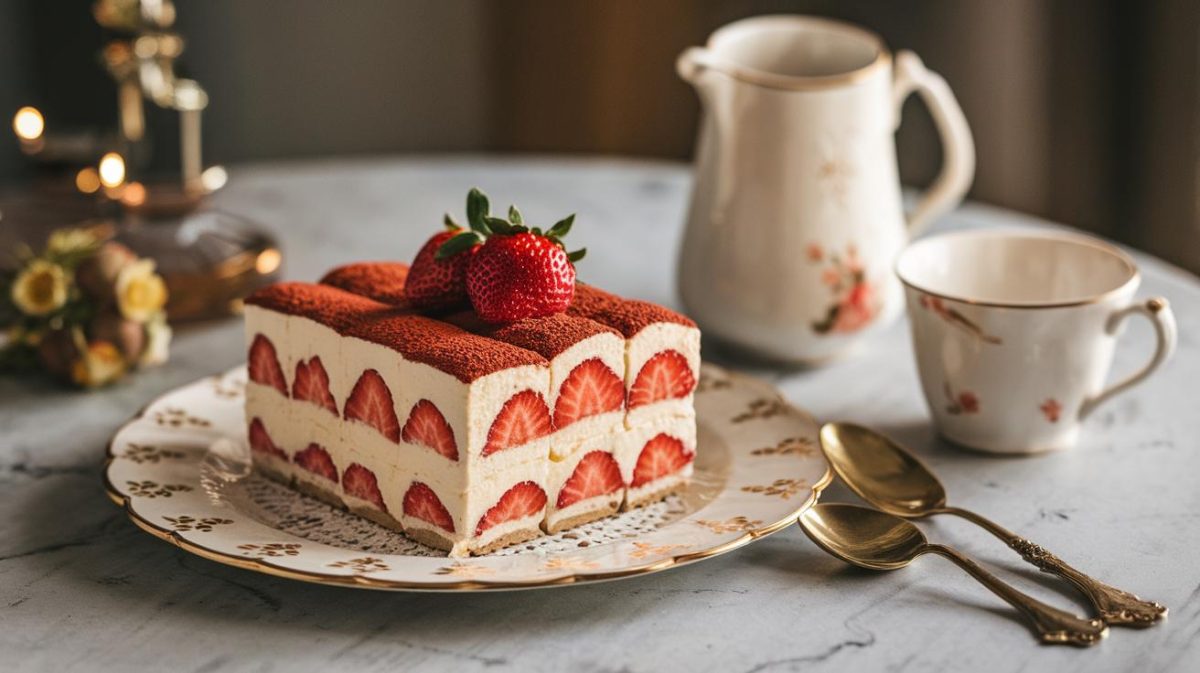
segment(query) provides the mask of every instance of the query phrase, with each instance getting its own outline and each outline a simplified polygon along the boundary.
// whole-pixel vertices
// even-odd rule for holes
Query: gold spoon
[[[814,505],[800,517],[801,527],[816,544],[830,554],[854,565],[874,570],[895,570],[906,566],[923,553],[932,553],[948,558],[1024,615],[1037,636],[1043,643],[1082,646],[1094,645],[1107,635],[1108,627],[1100,619],[1084,619],[1040,602],[1005,583],[972,560],[951,547],[929,543],[921,531],[913,524],[892,514],[853,505],[831,503]]]
[[[1159,603],[1143,600],[1133,594],[1102,583],[1077,570],[1040,546],[973,512],[948,505],[946,491],[935,475],[911,453],[885,436],[862,426],[841,422],[824,424],[820,433],[821,447],[834,472],[861,498],[881,510],[901,517],[918,518],[936,514],[952,514],[977,524],[1005,542],[1028,562],[1045,572],[1058,575],[1074,584],[1092,603],[1101,619],[1112,625],[1147,627],[1159,622],[1167,615],[1167,608]]]

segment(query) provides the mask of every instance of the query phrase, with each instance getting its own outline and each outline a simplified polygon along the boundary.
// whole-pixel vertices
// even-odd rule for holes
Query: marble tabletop
[[[98,393],[67,392],[39,380],[0,379],[0,668],[11,671],[504,671],[735,671],[856,670],[1091,671],[1200,669],[1200,457],[1196,375],[1200,374],[1200,284],[1195,277],[1143,255],[1136,255],[1144,271],[1143,293],[1167,295],[1178,317],[1180,338],[1174,361],[1146,384],[1106,405],[1091,418],[1077,450],[1032,458],[993,458],[962,452],[937,439],[930,427],[902,321],[869,341],[854,356],[816,370],[786,371],[726,362],[774,381],[792,401],[822,419],[851,419],[888,431],[916,449],[943,477],[956,504],[976,509],[1050,548],[1088,573],[1171,606],[1168,623],[1146,631],[1114,630],[1106,642],[1087,651],[1039,646],[1009,607],[941,558],[926,557],[903,571],[885,574],[853,569],[819,551],[794,527],[727,555],[668,572],[616,582],[524,592],[450,595],[388,593],[319,586],[265,576],[200,559],[139,531],[104,495],[100,475],[104,445],[117,426],[154,396],[194,379],[223,370],[243,359],[240,321],[226,320],[179,329],[170,364]],[[590,248],[580,278],[629,296],[675,305],[673,267],[690,182],[686,166],[632,161],[448,157],[322,161],[236,167],[215,205],[262,221],[285,241],[286,277],[311,280],[337,262],[383,258],[408,259],[447,207],[458,209],[466,189],[474,184],[538,221],[578,212],[574,243]],[[1028,592],[1062,607],[1085,609],[1076,594],[1034,571],[994,538],[962,521],[922,522],[929,536],[967,551]],[[1023,215],[967,204],[938,223],[938,228],[1008,225],[1051,226]],[[1113,369],[1129,371],[1149,356],[1149,326],[1132,320]],[[847,491],[835,485],[823,500],[852,500]]]

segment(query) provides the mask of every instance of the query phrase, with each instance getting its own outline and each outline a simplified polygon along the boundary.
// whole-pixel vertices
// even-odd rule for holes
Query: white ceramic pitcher
[[[902,311],[903,295],[892,270],[895,257],[910,237],[960,201],[974,177],[974,151],[969,126],[944,79],[925,69],[917,55],[903,50],[894,60],[878,35],[845,23],[811,17],[769,16],[738,21],[713,33],[706,47],[688,48],[678,59],[678,73],[698,90],[704,109],[697,151],[694,188],[679,267],[681,299],[708,336],[773,359],[816,363],[841,352],[870,329],[887,323]],[[941,173],[908,214],[903,210],[894,143],[902,101],[916,90],[932,112],[945,151]]]

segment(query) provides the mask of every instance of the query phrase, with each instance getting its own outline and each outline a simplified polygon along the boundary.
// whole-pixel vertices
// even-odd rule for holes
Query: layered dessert
[[[484,553],[658,500],[686,485],[695,457],[695,421],[692,398],[699,367],[699,332],[689,319],[657,305],[621,298],[575,282],[574,259],[561,247],[562,223],[545,231],[525,227],[513,208],[503,224],[468,199],[469,230],[455,226],[429,240],[411,266],[393,261],[353,264],[333,270],[317,283],[280,283],[260,290],[245,301],[249,380],[245,407],[254,464],[266,475],[456,556]]]

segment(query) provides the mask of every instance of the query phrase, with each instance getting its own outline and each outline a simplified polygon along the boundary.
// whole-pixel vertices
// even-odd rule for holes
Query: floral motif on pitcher
[[[865,270],[854,244],[849,244],[843,254],[827,254],[822,246],[814,243],[809,245],[806,254],[810,263],[822,266],[820,282],[829,289],[832,299],[822,318],[812,323],[812,329],[819,334],[845,334],[857,332],[870,324],[880,312],[881,296],[876,286],[867,279]]]

